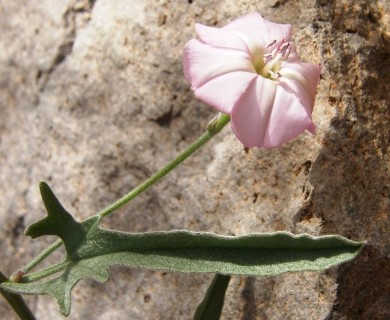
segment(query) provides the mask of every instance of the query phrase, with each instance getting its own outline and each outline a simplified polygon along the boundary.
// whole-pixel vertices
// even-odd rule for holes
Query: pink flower
[[[298,57],[291,43],[291,25],[285,24],[277,24],[263,19],[259,13],[253,13],[242,17],[221,28],[217,28],[196,24],[196,31],[200,40],[193,39],[188,42],[184,49],[184,72],[187,79],[191,84],[196,97],[220,111],[231,115],[231,127],[240,141],[247,147],[258,147],[271,148],[279,146],[292,139],[306,130],[315,133],[315,127],[311,119],[312,110],[321,69],[319,65],[301,62]]]

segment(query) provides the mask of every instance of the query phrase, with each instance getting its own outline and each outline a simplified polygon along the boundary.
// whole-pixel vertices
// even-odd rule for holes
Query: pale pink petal
[[[295,94],[288,91],[283,84],[278,84],[274,104],[272,108],[272,111],[269,116],[263,147],[267,148],[271,148],[279,146],[287,142],[307,130],[313,131],[315,128],[310,115]]]
[[[232,32],[241,38],[245,43],[248,49],[251,53],[253,60],[256,55],[263,55],[267,41],[264,37],[264,33],[266,32],[264,23],[262,18],[260,14],[256,13],[252,13],[241,17],[231,22],[222,29]]]
[[[196,90],[195,91],[195,96],[204,102],[212,106],[221,112],[230,114],[233,107],[242,95],[245,94],[252,81],[253,81],[259,77],[256,73],[238,71],[225,74],[212,79]]]
[[[294,47],[282,43],[291,41],[291,26],[286,24],[278,24],[265,20],[257,12],[237,19],[221,29],[197,25],[196,28],[201,41],[191,40],[186,46],[184,52],[184,69],[186,77],[195,92],[196,97],[220,111],[231,115],[231,126],[240,141],[247,147],[258,147],[271,148],[279,146],[294,138],[306,130],[314,132],[315,128],[311,118],[317,86],[321,70],[320,66],[301,62]],[[263,77],[257,74],[256,69],[261,74],[274,79]]]
[[[242,39],[233,33],[226,30],[220,28],[210,27],[200,24],[196,24],[195,27],[197,33],[201,41],[209,45],[222,48],[235,49],[248,52],[247,46]]]
[[[184,66],[184,71],[186,78],[191,84],[194,91],[212,79],[219,76],[230,72],[237,71],[255,72],[255,70],[248,54],[242,51],[222,48],[216,48],[203,43],[192,38],[186,45],[184,49],[184,58],[183,62]]]
[[[274,40],[277,40],[277,42],[284,40],[287,42],[291,40],[292,33],[292,29],[290,24],[280,24],[269,21],[265,19],[263,19],[263,20],[265,27],[265,33],[269,43]]]
[[[284,64],[279,72],[281,76],[278,81],[290,92],[295,94],[300,99],[300,103],[304,106],[308,113],[311,114],[313,108],[317,87],[320,77],[321,70],[321,66],[316,64],[306,63],[300,62],[288,63],[288,62]]]
[[[255,13],[251,13],[235,20],[228,24],[222,29],[232,31],[244,40],[252,54],[252,56],[259,54],[259,51],[264,50],[266,46],[276,39],[278,44],[281,40],[289,41],[291,38],[291,25],[287,24],[280,24],[274,23],[262,18],[261,14]]]
[[[231,116],[231,127],[240,141],[247,147],[263,147],[268,123],[275,97],[275,93],[277,88],[276,83],[277,82],[257,76],[256,81],[253,81],[247,90],[237,102],[232,111]]]

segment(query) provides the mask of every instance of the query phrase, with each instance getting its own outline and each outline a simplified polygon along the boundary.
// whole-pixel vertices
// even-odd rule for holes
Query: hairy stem
[[[59,239],[52,244],[38,255],[31,261],[25,266],[20,270],[24,273],[27,273],[40,263],[42,261],[53,252],[62,245],[62,240]]]
[[[64,261],[64,262],[56,264],[39,271],[30,274],[23,277],[23,282],[32,282],[46,277],[57,273],[65,269],[68,264],[68,261]]]
[[[27,305],[24,300],[20,295],[8,292],[0,289],[0,292],[19,317],[20,319],[25,320],[33,320],[37,319],[35,317]],[[0,272],[0,283],[2,283],[9,280]]]
[[[203,134],[193,143],[188,147],[173,160],[164,167],[127,194],[110,205],[98,213],[96,216],[104,217],[109,215],[119,208],[123,206],[157,182],[191,155],[195,152],[223,129],[230,120],[230,116],[225,114],[220,113],[208,123],[207,131]],[[27,273],[35,267],[49,255],[62,245],[62,240],[58,240],[51,245],[34,258],[34,259],[21,269],[22,273]],[[22,277],[24,280],[29,279],[29,281],[35,280],[34,275]],[[54,271],[49,268],[44,270]],[[40,272],[35,273],[40,277]]]
[[[224,114],[220,114],[212,120],[209,124],[207,131],[181,153],[172,161],[165,166],[131,191],[126,195],[119,199],[115,202],[97,214],[101,217],[109,216],[112,212],[121,207],[136,197],[158,181],[181,163],[223,129],[224,126],[230,121],[230,117]]]

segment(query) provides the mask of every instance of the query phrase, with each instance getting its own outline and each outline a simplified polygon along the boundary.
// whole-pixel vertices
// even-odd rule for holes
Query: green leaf
[[[205,295],[202,301],[199,305],[195,313],[193,320],[216,320],[220,319],[224,302],[225,294],[227,288],[231,277],[226,275],[216,274],[207,290]]]
[[[286,232],[282,232],[236,236],[226,236],[203,232],[179,231],[139,233],[127,233],[99,228],[100,217],[94,217],[79,223],[64,209],[46,183],[41,183],[40,190],[48,213],[47,217],[33,224],[26,230],[26,234],[34,238],[45,235],[56,235],[63,240],[68,258],[55,270],[63,270],[62,274],[52,279],[41,282],[19,283],[3,283],[0,287],[15,293],[36,294],[49,294],[56,298],[62,313],[68,316],[71,305],[70,291],[81,278],[90,278],[101,282],[108,281],[108,270],[111,266],[118,265],[130,267],[185,272],[197,272],[261,276],[277,275],[281,273],[310,270],[322,270],[353,259],[364,245],[338,236],[330,236],[314,237],[306,235],[295,235]]]

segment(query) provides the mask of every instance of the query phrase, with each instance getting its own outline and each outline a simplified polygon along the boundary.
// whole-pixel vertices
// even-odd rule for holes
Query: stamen
[[[278,41],[274,40],[265,46],[267,47],[265,48],[268,48],[274,45],[274,44]]]
[[[285,41],[283,38],[277,48],[278,51],[281,47],[282,47],[285,42]]]
[[[263,55],[263,59],[264,63],[266,63],[270,62],[273,58],[273,54],[272,53],[268,53]]]
[[[288,48],[285,53],[284,59],[286,59],[287,60],[291,52],[291,45],[289,45]]]
[[[289,51],[289,50],[291,46],[289,42],[285,42],[287,43],[283,43],[280,47],[278,51],[284,59],[286,56],[286,52]]]
[[[271,53],[273,57],[275,57],[279,50],[279,47],[277,47],[271,52],[273,53]]]
[[[291,52],[292,48],[290,42],[286,42],[283,38],[278,44],[275,40],[268,44],[266,48],[273,46],[277,43],[277,44],[272,51],[267,53],[263,54],[263,59],[264,65],[259,72],[259,74],[266,78],[274,80],[278,79],[282,76],[279,71],[282,67],[282,63],[287,60]]]

